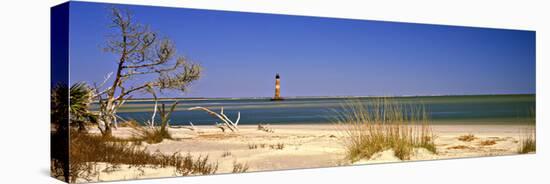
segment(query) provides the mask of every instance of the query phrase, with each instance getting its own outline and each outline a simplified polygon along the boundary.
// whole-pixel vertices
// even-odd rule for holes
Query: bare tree
[[[201,68],[198,64],[189,63],[184,57],[176,56],[176,49],[172,41],[165,38],[161,38],[147,26],[134,22],[132,15],[127,11],[114,8],[111,11],[111,17],[112,23],[110,27],[115,30],[114,34],[109,36],[105,50],[106,51],[117,55],[116,66],[111,84],[109,78],[111,75],[105,79],[104,83],[100,85],[96,85],[96,93],[94,97],[99,100],[99,127],[102,134],[106,136],[110,136],[112,127],[116,127],[116,123],[117,119],[116,112],[126,100],[130,99],[134,93],[146,90],[155,90],[162,91],[168,89],[186,91],[189,84],[200,78]]]

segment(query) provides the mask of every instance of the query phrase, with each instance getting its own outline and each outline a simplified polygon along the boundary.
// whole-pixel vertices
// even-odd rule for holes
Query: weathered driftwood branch
[[[189,122],[189,124],[190,126],[179,125],[177,126],[169,126],[170,128],[179,129],[179,128],[188,129],[192,131],[200,134],[201,133],[203,132],[191,122]]]
[[[225,129],[226,125],[224,124],[220,124],[217,122],[215,122],[215,125],[216,127],[221,129],[223,133],[224,131],[225,133],[225,131],[226,127]]]
[[[238,112],[236,122],[231,121],[223,112],[224,112],[223,109],[223,107],[221,107],[221,110],[220,115],[224,117],[229,123],[236,128],[240,119],[240,112]]]
[[[272,130],[269,126],[269,124],[258,124],[258,130],[259,130],[270,133],[274,133],[273,128]]]
[[[155,118],[157,111],[158,106],[158,102],[156,99],[155,101],[153,113],[151,119],[149,123],[149,125],[151,128],[154,127],[155,122]]]
[[[227,117],[224,113],[223,110],[223,106],[219,114],[209,109],[204,107],[197,106],[195,107],[188,108],[188,110],[202,110],[207,112],[211,115],[218,118],[223,121],[223,124],[218,124],[216,121],[216,126],[224,131],[225,131],[225,127],[233,132],[238,131],[238,127],[237,127],[240,120],[240,112],[238,112],[236,121],[234,122]]]
[[[194,131],[196,130],[196,129],[192,122],[189,122],[191,128],[190,129]]]

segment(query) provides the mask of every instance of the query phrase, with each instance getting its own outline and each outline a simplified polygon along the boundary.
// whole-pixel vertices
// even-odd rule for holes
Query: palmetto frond
[[[91,102],[92,92],[90,88],[84,83],[76,83],[71,86],[69,91],[70,95],[70,102],[69,111],[71,115],[71,119],[78,119],[82,117],[86,117],[89,112],[88,107],[89,109],[89,105]]]

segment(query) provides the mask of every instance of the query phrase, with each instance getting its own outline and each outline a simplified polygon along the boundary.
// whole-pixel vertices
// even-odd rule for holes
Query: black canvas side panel
[[[51,173],[52,177],[59,179],[63,181],[69,182],[69,124],[68,120],[69,114],[68,108],[69,100],[69,18],[69,2],[51,8],[51,54],[51,127]]]

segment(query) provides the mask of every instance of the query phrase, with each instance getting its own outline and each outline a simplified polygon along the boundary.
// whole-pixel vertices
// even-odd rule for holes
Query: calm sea
[[[210,125],[219,120],[202,111],[189,111],[184,109],[195,106],[203,106],[219,112],[220,107],[224,107],[225,114],[234,120],[240,110],[241,116],[240,124],[256,124],[260,123],[279,124],[297,124],[330,123],[342,108],[343,104],[353,101],[367,104],[376,101],[374,97],[359,97],[355,98],[295,98],[282,101],[269,101],[269,99],[196,99],[192,100],[186,99],[180,100],[176,110],[171,116],[171,125],[186,124],[192,122],[196,125]],[[389,97],[395,102],[413,106],[422,106],[429,111],[429,115],[434,124],[524,124],[528,122],[535,107],[535,95],[480,95],[476,96],[432,96],[410,97]],[[119,111],[118,115],[126,119],[132,119],[142,122],[151,118],[154,102],[146,101],[132,101],[126,103]],[[166,100],[161,102],[167,105],[167,109],[174,101]]]

